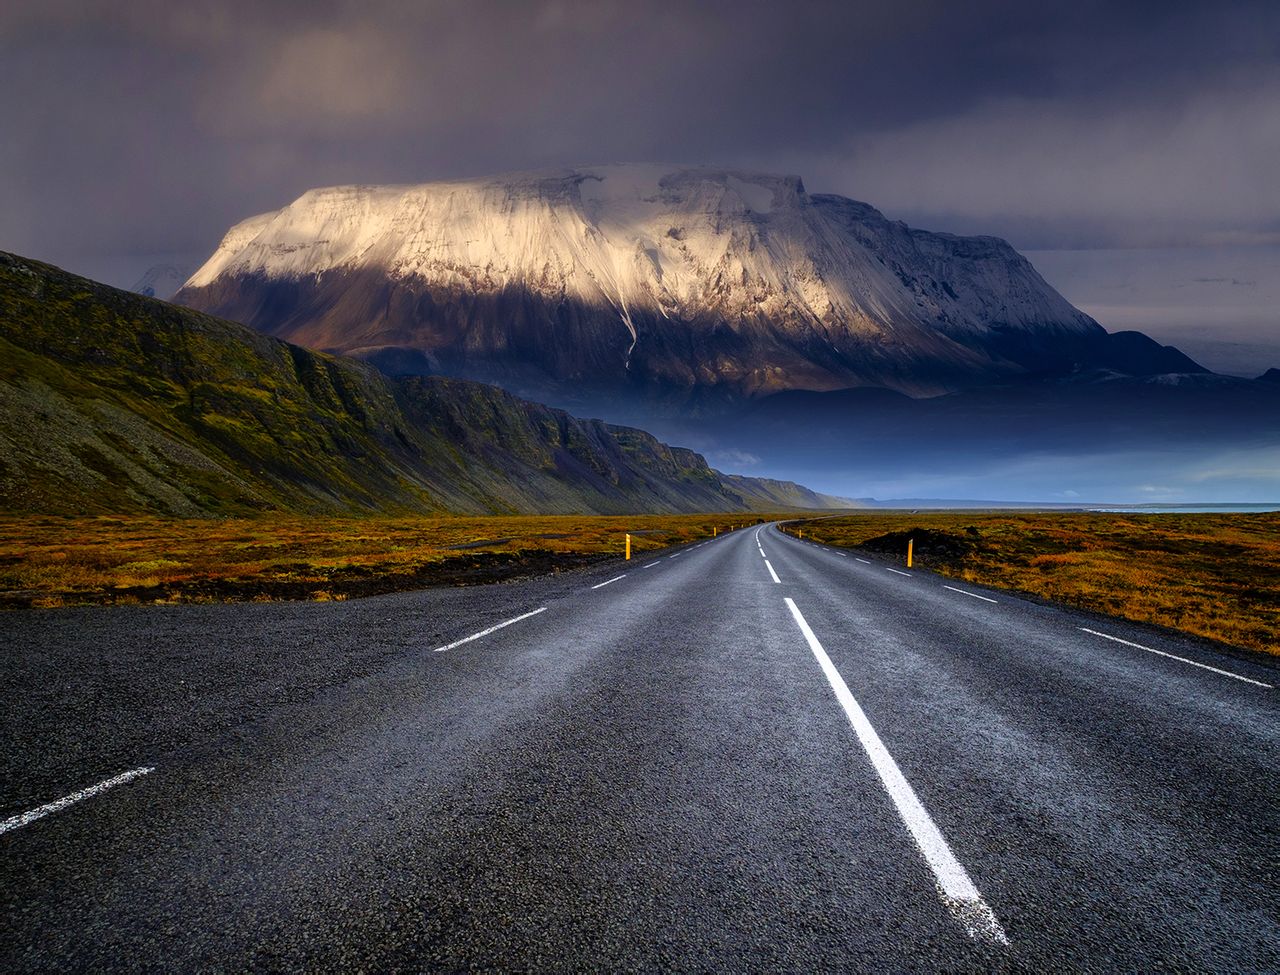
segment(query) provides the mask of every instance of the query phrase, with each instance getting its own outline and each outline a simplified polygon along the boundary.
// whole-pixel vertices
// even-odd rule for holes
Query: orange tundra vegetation
[[[1015,591],[1095,611],[1191,633],[1244,648],[1280,655],[1280,513],[1242,514],[990,513],[977,512],[878,512],[792,522],[788,530],[803,530],[807,539],[905,558],[907,539],[914,538],[914,564],[954,578]]]
[[[437,585],[465,585],[538,574],[623,557],[626,533],[631,533],[633,557],[772,517],[740,513],[698,515],[333,518],[284,515],[238,519],[176,519],[148,516],[59,517],[53,516],[0,516],[0,606],[11,608],[74,605],[301,599],[338,599]]]
[[[238,519],[174,519],[158,517],[0,517],[0,606],[10,607],[295,599],[340,599],[435,585],[466,585],[519,577],[623,558],[625,533],[632,534],[633,557],[747,524],[793,515],[717,514],[706,515],[324,518],[283,515]],[[812,540],[904,559],[907,538],[914,538],[916,565],[953,577],[1203,636],[1245,648],[1280,654],[1280,514],[914,513],[879,511],[799,520],[787,526]]]

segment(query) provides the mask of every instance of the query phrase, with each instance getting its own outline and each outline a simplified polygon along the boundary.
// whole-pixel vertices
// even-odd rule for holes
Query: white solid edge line
[[[485,636],[510,625],[546,611],[546,606],[502,622],[476,633],[443,646],[436,648],[433,652],[444,652]]]
[[[854,557],[856,561],[865,564],[873,564],[869,560],[863,559],[858,557]]]
[[[1148,652],[1176,660],[1257,686],[1269,689],[1274,689],[1274,685],[1266,683],[1170,653],[1132,642],[1087,628],[1079,627],[1084,632]]]
[[[780,580],[774,569],[768,559],[766,559],[765,564],[774,583],[776,584],[780,584]]]
[[[642,567],[647,569],[648,568],[658,565],[660,560],[648,564]]]
[[[910,577],[911,573],[899,570],[889,567],[884,567],[889,571],[901,575]]]
[[[941,901],[973,938],[1008,945],[1008,939],[993,911],[988,906],[916,795],[793,600],[787,596],[785,601],[903,821],[935,876]]]
[[[624,573],[596,585],[591,586],[590,589],[595,590],[611,584],[625,578],[626,573]]]
[[[992,603],[998,602],[995,599],[946,585],[942,588]]]
[[[155,767],[141,767],[126,772],[92,786],[86,788],[22,814],[16,815],[0,823],[0,834],[19,828],[47,815],[57,812],[73,804],[96,795],[115,786],[123,784],[155,771]]]

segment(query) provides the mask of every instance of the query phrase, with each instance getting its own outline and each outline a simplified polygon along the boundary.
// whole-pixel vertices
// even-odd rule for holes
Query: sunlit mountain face
[[[979,495],[993,499],[1201,500],[1270,492],[1267,475],[1216,475],[1223,452],[1267,449],[1277,428],[1279,385],[1215,375],[1182,352],[1135,331],[1109,332],[1055,291],[1028,260],[1001,239],[931,233],[888,220],[872,206],[841,197],[808,193],[799,177],[705,168],[627,165],[550,171],[410,186],[347,186],[311,191],[285,207],[238,223],[175,299],[307,346],[366,358],[390,374],[442,374],[491,381],[527,397],[652,429],[767,477],[801,470],[829,491],[847,496]]]
[[[528,392],[555,397],[592,388],[606,400],[648,395],[669,399],[680,413],[699,401],[750,400],[781,391],[882,387],[927,396],[1028,374],[1068,371],[1080,362],[1140,374],[1198,367],[1136,335],[1113,337],[1051,289],[1024,258],[1002,240],[927,233],[887,220],[871,206],[840,197],[808,194],[799,178],[698,168],[614,166],[405,187],[339,187],[309,192],[288,207],[241,222],[180,292],[178,301],[241,320],[303,344],[373,359],[391,370],[427,368],[532,385]]]

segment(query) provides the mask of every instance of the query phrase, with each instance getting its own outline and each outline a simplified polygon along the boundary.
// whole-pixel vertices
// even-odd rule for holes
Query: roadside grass
[[[609,559],[623,560],[625,533],[631,533],[633,560],[657,549],[710,537],[717,531],[773,517],[740,513],[699,515],[328,518],[277,516],[237,519],[172,519],[149,516],[58,517],[54,516],[0,516],[0,605],[11,608],[93,604],[244,601],[289,598],[331,600],[438,584],[471,584],[551,571]]]
[[[0,516],[0,606],[9,608],[96,604],[249,601],[284,599],[336,600],[434,585],[468,585],[551,572],[608,560],[622,561],[625,533],[631,533],[633,561],[662,548],[706,538],[732,528],[790,515],[707,514],[709,515],[323,518],[278,515],[236,519],[174,519],[151,516]],[[930,512],[876,512],[790,521],[786,529],[814,540],[904,559],[907,537],[915,538],[915,563],[963,581],[1016,591],[1129,619],[1169,627],[1249,649],[1280,654],[1280,514],[1170,514]]]
[[[990,513],[970,512],[878,512],[792,522],[786,528],[813,540],[905,559],[907,537],[915,537],[915,563],[959,580],[1016,591],[1136,621],[1167,627],[1249,649],[1280,655],[1280,513],[1246,514]]]

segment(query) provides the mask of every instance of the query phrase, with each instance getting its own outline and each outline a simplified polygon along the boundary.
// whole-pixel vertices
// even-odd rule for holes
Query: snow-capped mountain
[[[149,297],[157,297],[167,299],[174,295],[190,277],[191,265],[160,264],[152,266],[130,287],[129,291]]]
[[[689,396],[754,397],[780,391],[882,386],[921,396],[1028,373],[1065,371],[1080,363],[1142,374],[1199,369],[1187,358],[1132,332],[1122,343],[1052,289],[1026,260],[1002,239],[929,233],[887,219],[873,207],[838,196],[809,194],[798,177],[714,169],[624,165],[562,170],[407,186],[346,186],[309,191],[287,207],[237,224],[174,300],[240,321],[299,344],[368,357],[390,371],[437,371],[486,379],[554,400],[571,391],[624,388]]]

